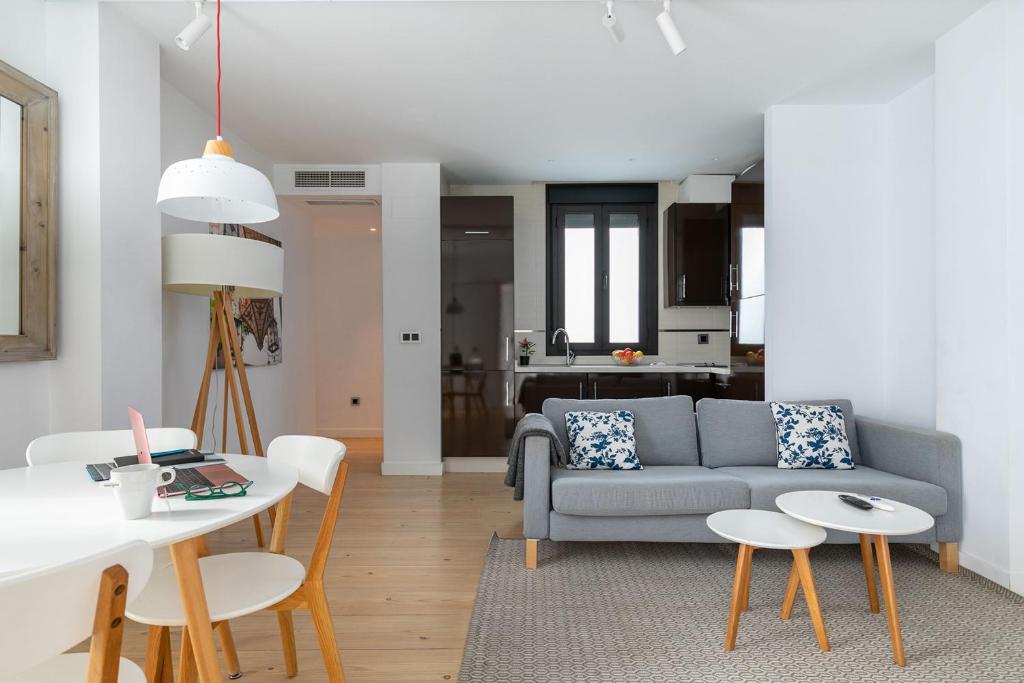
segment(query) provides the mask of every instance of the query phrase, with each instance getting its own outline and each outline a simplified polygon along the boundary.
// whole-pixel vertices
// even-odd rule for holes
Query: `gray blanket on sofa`
[[[514,500],[522,500],[524,495],[524,475],[526,438],[532,436],[538,436],[547,438],[549,442],[551,463],[557,466],[564,467],[567,461],[565,450],[557,437],[550,421],[539,413],[528,413],[520,420],[513,435],[508,457],[508,468],[504,482],[506,486],[514,487]]]

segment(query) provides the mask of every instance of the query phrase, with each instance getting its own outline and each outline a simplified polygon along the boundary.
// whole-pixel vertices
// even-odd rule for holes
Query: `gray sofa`
[[[628,410],[634,412],[637,455],[644,469],[627,471],[562,469],[551,466],[548,440],[542,437],[528,436],[525,446],[523,517],[527,566],[535,568],[538,540],[582,541],[722,542],[705,524],[706,516],[720,510],[743,508],[775,510],[774,498],[783,492],[817,489],[870,493],[919,507],[937,518],[935,526],[928,532],[892,540],[919,543],[939,543],[941,567],[949,572],[957,570],[957,549],[962,527],[961,449],[959,439],[951,434],[896,425],[855,415],[850,400],[807,401],[803,403],[838,404],[843,410],[855,466],[853,470],[781,469],[777,467],[775,422],[768,403],[702,398],[695,408],[690,396],[620,400],[547,399],[541,409],[568,452],[564,413],[575,410]],[[828,543],[857,543],[857,535],[829,530]]]

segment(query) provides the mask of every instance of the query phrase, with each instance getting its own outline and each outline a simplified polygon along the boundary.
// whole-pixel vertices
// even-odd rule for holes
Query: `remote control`
[[[846,494],[841,494],[837,497],[845,503],[854,507],[867,511],[874,509],[873,505],[867,501],[859,497]]]

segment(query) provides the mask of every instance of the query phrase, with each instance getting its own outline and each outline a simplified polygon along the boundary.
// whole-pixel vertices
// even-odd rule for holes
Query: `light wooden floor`
[[[448,474],[443,477],[380,477],[381,445],[377,439],[344,439],[348,447],[349,476],[327,574],[327,589],[348,682],[456,681],[483,560],[493,532],[507,538],[521,536],[521,511],[499,474]],[[254,683],[295,681],[314,682],[327,681],[308,612],[295,612],[296,639],[299,651],[299,677],[286,678],[275,616],[266,613],[231,621],[245,680]],[[289,554],[307,562],[326,498],[300,486],[294,501],[289,537]],[[242,523],[209,536],[214,553],[255,549],[252,523]],[[146,629],[132,623],[125,634],[124,655],[142,664]]]

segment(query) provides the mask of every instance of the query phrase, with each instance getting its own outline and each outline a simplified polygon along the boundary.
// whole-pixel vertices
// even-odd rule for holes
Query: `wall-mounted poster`
[[[276,365],[282,362],[282,341],[281,337],[283,318],[282,297],[263,299],[233,298],[233,308],[232,312],[241,345],[243,359],[246,366]],[[262,241],[281,247],[281,241],[246,226],[237,224],[210,224],[210,233]],[[218,352],[217,367],[223,368],[223,356]],[[213,298],[211,297],[211,316],[212,314]]]

